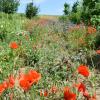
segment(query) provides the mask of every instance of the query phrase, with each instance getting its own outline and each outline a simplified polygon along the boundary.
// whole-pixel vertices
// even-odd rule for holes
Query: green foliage
[[[92,16],[96,15],[100,15],[100,8],[99,4],[100,6],[100,1],[98,0],[83,0],[83,6],[82,17],[83,21],[87,24],[90,23],[90,20]]]
[[[72,8],[72,12],[75,13],[77,13],[79,2],[78,1],[74,3]]]
[[[22,31],[23,25],[24,21],[25,23],[26,18],[24,17],[19,16],[21,15],[15,14],[10,14],[0,13],[0,40],[3,41],[8,40],[6,38],[8,37],[8,33],[9,34],[15,33],[14,34],[20,31],[21,29]],[[15,21],[15,19],[16,19],[16,20]]]
[[[69,18],[71,21],[72,22],[75,24],[76,23],[77,24],[81,22],[81,16],[82,10],[81,3],[77,1],[78,2],[76,2],[73,4],[71,13],[69,14]]]
[[[69,43],[69,48],[75,50],[82,48],[80,47],[84,48],[83,44],[80,43],[80,39],[83,39],[84,42],[84,38],[83,38],[86,32],[85,28],[84,30],[81,28],[77,28],[79,29],[75,28],[74,30],[74,27],[70,33],[69,33],[67,37],[68,39],[67,40]]]
[[[60,22],[68,22],[68,17],[64,15],[65,16],[60,16],[59,19]]]
[[[77,24],[81,22],[81,11],[80,10],[75,13],[72,12],[69,16],[69,18],[72,22]]]
[[[69,13],[69,4],[65,3],[64,6],[64,11],[63,9],[64,15],[68,15]]]
[[[100,15],[94,15],[93,17],[92,15],[91,22],[93,26],[96,26],[97,30],[100,30]]]
[[[77,69],[77,67],[81,64],[85,64],[86,66],[86,63],[82,63],[88,60],[84,57],[89,56],[91,52],[86,46],[88,43],[86,44],[83,42],[89,42],[90,45],[91,44],[93,43],[95,34],[91,34],[87,35],[86,33],[87,33],[85,26],[69,26],[67,24],[63,24],[62,22],[67,23],[67,20],[68,16],[61,16],[61,21],[56,20],[47,18],[47,20],[42,19],[32,19],[30,20],[25,18],[24,15],[14,14],[6,14],[4,13],[0,14],[0,33],[5,33],[6,37],[4,42],[0,42],[0,82],[2,87],[2,82],[3,82],[7,79],[10,74],[14,75],[15,79],[15,83],[14,88],[8,90],[8,89],[2,92],[1,90],[1,93],[0,100],[9,100],[12,95],[14,100],[26,100],[24,99],[31,100],[46,100],[44,99],[53,100],[62,100],[63,98],[63,88],[66,86],[72,86],[72,83],[79,83],[81,77],[82,82],[86,83],[87,87],[86,88],[90,91],[91,91],[90,85],[92,85],[93,91],[94,92],[94,88],[93,87],[97,82],[96,83],[95,71],[91,71],[88,80],[82,76],[78,74]],[[29,69],[33,69],[39,72],[42,76],[40,81],[33,85],[32,86],[28,91],[23,91],[21,87],[19,85],[19,79],[22,74],[26,73]],[[18,44],[18,48],[16,49],[11,49],[9,45],[9,44],[14,41]],[[49,94],[49,95],[45,97],[44,95],[40,96],[40,92],[43,91],[44,94],[45,89]],[[53,86],[57,86],[57,93],[51,93],[52,91],[51,90]],[[78,90],[75,90],[78,98],[79,100],[86,99],[80,96],[82,95],[76,91]],[[31,26],[32,30],[30,33],[27,29],[26,31],[24,30],[29,26]],[[26,28],[23,29],[24,22],[28,23],[28,26],[26,24]],[[63,27],[68,27],[68,32],[66,28],[65,28],[65,32],[62,31]],[[94,94],[94,93],[90,92],[89,91],[90,94]],[[86,49],[88,51],[86,51],[82,49]],[[81,59],[83,62],[81,63],[80,64]],[[78,17],[78,12],[76,13]],[[26,82],[28,81],[25,78]],[[27,22],[30,21],[31,23]],[[72,60],[75,59],[77,60]],[[98,79],[99,81],[99,76]]]
[[[2,12],[9,13],[7,14],[15,13],[17,10],[19,5],[19,1],[17,0],[0,0],[0,11]]]
[[[33,3],[29,3],[28,5],[27,3],[26,12],[26,17],[30,19],[35,16],[37,15],[38,11],[38,7],[34,6],[34,4]]]
[[[95,41],[95,47],[98,48],[100,47],[100,33],[98,31]]]

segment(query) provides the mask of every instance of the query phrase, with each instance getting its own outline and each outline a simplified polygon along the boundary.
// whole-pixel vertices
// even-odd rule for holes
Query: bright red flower
[[[79,71],[77,72],[85,77],[88,77],[89,75],[89,70],[87,66],[81,65],[80,65],[77,70]]]
[[[13,88],[15,84],[15,80],[13,75],[10,75],[9,80],[9,88]]]
[[[79,92],[83,92],[83,94],[86,90],[86,86],[82,83],[78,84],[73,85],[76,87],[77,87]]]
[[[15,42],[11,42],[10,44],[10,48],[13,49],[17,49],[18,48],[18,44]]]
[[[85,91],[83,94],[84,97],[88,100],[90,99],[90,93],[89,95],[88,91]]]
[[[81,82],[78,88],[78,91],[81,92],[85,92],[86,90],[86,86],[82,83]]]
[[[92,100],[97,100],[96,97],[96,93],[89,99]]]
[[[52,86],[51,89],[51,90],[52,93],[56,93],[58,89],[57,88],[56,86]]]
[[[65,87],[64,92],[64,100],[76,100],[76,94],[72,92],[71,92],[69,87]]]
[[[36,72],[37,71],[31,70],[26,74],[21,74],[20,78],[19,79],[19,84],[23,89],[25,91],[29,90],[29,89],[33,84],[38,82],[40,80],[41,76],[41,74]]]
[[[30,85],[31,86],[35,81],[31,75],[27,74],[26,73],[25,77],[28,82]]]
[[[7,89],[9,85],[10,84],[6,81],[4,81],[3,84],[4,88]]]
[[[90,95],[86,90],[83,94],[84,97],[88,100],[98,100],[96,98],[96,94],[95,94],[92,96],[90,96]]]
[[[49,94],[47,90],[42,91],[41,89],[40,94],[40,96],[45,96],[46,98]]]
[[[0,84],[0,96],[4,91],[5,89],[3,84]]]
[[[20,86],[24,91],[28,91],[30,89],[30,85],[27,79],[27,76],[23,74],[20,78],[19,80],[19,84]]]
[[[97,30],[95,30],[97,29],[91,26],[88,26],[87,33],[90,34],[96,33]]]
[[[44,96],[47,97],[48,95],[48,91],[46,89],[44,92]]]
[[[9,96],[10,100],[13,100],[14,94],[12,92]]]
[[[28,91],[30,89],[30,85],[27,80],[23,79],[22,81],[21,79],[19,83],[21,87],[24,91]]]
[[[43,93],[41,89],[40,94],[40,96],[43,96]]]
[[[32,82],[30,82],[31,84],[36,83],[41,79],[41,74],[36,72],[35,70],[30,70],[28,74],[31,78],[32,80]]]
[[[100,54],[100,50],[96,50],[96,53],[99,54]]]

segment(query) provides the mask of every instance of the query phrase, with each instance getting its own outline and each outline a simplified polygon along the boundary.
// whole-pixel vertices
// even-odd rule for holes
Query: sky
[[[39,14],[42,15],[62,15],[63,14],[64,4],[65,2],[71,5],[72,6],[75,1],[78,1],[76,0],[33,0],[34,3],[38,8],[39,6]],[[18,11],[20,13],[24,13],[25,11],[25,10],[27,3],[31,2],[32,0],[20,0],[20,5]]]

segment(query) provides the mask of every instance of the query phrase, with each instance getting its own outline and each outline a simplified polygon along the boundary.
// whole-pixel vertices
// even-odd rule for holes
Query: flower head
[[[100,50],[96,50],[96,53],[99,54],[100,54]]]
[[[9,87],[9,83],[6,81],[5,81],[2,83],[5,89],[7,89]]]
[[[10,44],[10,48],[13,49],[17,49],[18,48],[18,44],[15,42],[11,42]]]
[[[57,88],[56,86],[52,86],[51,89],[51,90],[52,93],[56,93],[58,89]]]
[[[64,100],[76,100],[76,94],[72,92],[71,92],[69,87],[65,87],[64,90]]]
[[[24,91],[28,91],[33,84],[38,82],[40,80],[41,76],[41,74],[36,72],[37,71],[31,70],[26,74],[21,74],[21,75],[19,79],[19,82],[20,88],[21,86]]]
[[[81,65],[80,65],[77,70],[79,71],[77,72],[85,77],[88,77],[89,75],[89,71],[87,66]]]
[[[35,70],[30,70],[28,74],[29,77],[30,75],[31,80],[30,84],[31,82],[31,86],[33,83],[37,83],[41,78],[41,74],[36,72]]]
[[[0,96],[2,94],[5,89],[3,84],[0,84]]]
[[[44,96],[47,97],[48,95],[48,91],[46,89],[44,92]]]
[[[25,91],[28,91],[30,89],[30,85],[27,79],[27,75],[23,75],[25,74],[21,75],[20,79],[19,80],[19,84],[21,88]]]
[[[83,94],[84,97],[88,100],[97,100],[96,97],[96,92],[95,94],[91,96],[86,90]]]
[[[47,97],[49,94],[47,90],[42,91],[41,89],[40,93],[40,97],[41,96]]]
[[[13,75],[10,75],[9,80],[9,88],[13,88],[15,84],[15,80]]]
[[[87,30],[87,33],[90,34],[96,33],[96,29],[94,27],[90,26],[89,26]]]
[[[74,88],[75,86],[77,88],[79,92],[83,92],[83,94],[86,90],[86,86],[82,83],[78,83],[80,84],[74,84]]]
[[[83,94],[84,97],[88,100],[90,99],[90,93],[89,95],[88,91],[85,91]]]

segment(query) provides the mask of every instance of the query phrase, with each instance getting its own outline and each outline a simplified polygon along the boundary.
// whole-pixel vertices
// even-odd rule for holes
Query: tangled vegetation
[[[96,0],[95,5],[93,0],[87,1],[89,0],[84,0],[81,6],[79,2],[74,3],[72,11],[69,11],[70,6],[66,2],[64,6],[64,10],[65,16],[35,16],[38,12],[38,8],[33,6],[33,2],[27,5],[26,15],[29,19],[26,18],[24,14],[13,13],[17,11],[18,2],[13,12],[3,12],[5,11],[0,12],[0,100],[99,100],[100,96],[100,36],[99,23],[100,21],[98,7],[100,1]],[[97,12],[94,15],[94,9]],[[93,4],[93,10],[91,7]],[[89,9],[91,11],[88,14]],[[10,0],[7,2],[11,2]],[[13,0],[11,1],[17,1]],[[83,11],[84,8],[84,13]]]
[[[27,19],[23,16],[15,14],[16,15],[10,15],[2,14],[0,21],[0,40],[1,38],[0,47],[0,81],[1,79],[0,86],[0,98],[3,99],[14,99],[14,100],[18,99],[23,100],[26,98],[30,100],[36,100],[34,99],[43,100],[47,99],[52,100],[60,99],[71,100],[82,100],[86,99],[89,100],[93,99],[96,100],[96,90],[99,85],[99,76],[98,71],[99,61],[95,63],[94,56],[100,56],[99,46],[95,46],[97,45],[97,39],[98,31],[92,26],[88,26],[88,27],[83,24],[71,26],[66,25],[59,21],[57,17],[53,18],[47,17],[46,16],[31,20]],[[18,20],[13,20],[16,18]]]

